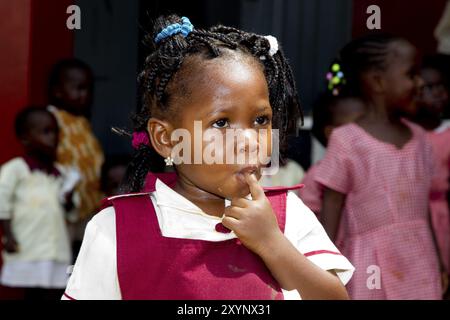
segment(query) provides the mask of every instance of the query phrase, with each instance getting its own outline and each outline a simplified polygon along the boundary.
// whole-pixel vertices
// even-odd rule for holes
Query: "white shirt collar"
[[[225,241],[236,237],[235,232],[227,233],[223,233],[216,231],[216,225],[222,222],[222,218],[207,214],[201,209],[193,203],[172,189],[159,179],[157,179],[155,185],[155,192],[152,193],[152,197],[156,203],[155,210],[162,235],[166,237],[186,239],[193,239],[211,241]]]
[[[155,195],[158,207],[166,207],[170,209],[192,214],[201,215],[213,219],[222,220],[218,217],[206,214],[202,209],[186,198],[175,191],[159,179],[157,179],[155,186]]]
[[[166,207],[185,212],[204,216],[213,219],[217,220],[217,219],[221,220],[221,218],[207,214],[200,208],[192,202],[186,198],[175,191],[159,179],[157,179],[155,185],[155,196],[158,206]],[[224,208],[230,205],[231,201],[225,198]],[[249,195],[245,198],[252,200],[251,195]]]

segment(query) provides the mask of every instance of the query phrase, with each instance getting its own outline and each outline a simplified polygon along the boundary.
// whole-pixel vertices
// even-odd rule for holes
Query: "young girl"
[[[80,246],[87,221],[99,210],[99,204],[104,196],[100,189],[101,169],[104,159],[102,147],[93,132],[89,120],[91,112],[94,82],[94,76],[90,67],[85,63],[77,59],[66,59],[55,64],[50,73],[48,86],[49,104],[48,110],[56,117],[60,129],[57,156],[57,162],[61,165],[75,167],[80,173],[81,179],[77,186],[77,192],[80,197],[79,220],[75,223],[70,225],[70,231],[73,247],[75,257]]]
[[[101,182],[101,189],[105,195],[109,196],[113,196],[121,194],[120,190],[120,186],[125,176],[127,166],[130,161],[131,157],[128,155],[123,155],[113,155],[107,158],[105,162],[102,167]]]
[[[0,281],[3,286],[14,288],[23,288],[24,299],[58,299],[66,285],[68,278],[67,269],[71,262],[71,252],[66,225],[68,214],[74,214],[73,189],[77,179],[68,178],[69,171],[56,168],[55,163],[58,134],[58,129],[56,120],[52,114],[43,108],[30,107],[20,112],[16,120],[16,134],[25,148],[25,156],[13,159],[2,165],[0,172],[0,219],[4,232],[4,264],[1,272]]]
[[[312,132],[319,142],[325,147],[327,147],[330,136],[333,130],[338,127],[354,121],[364,113],[365,107],[360,99],[353,97],[337,97],[327,93],[320,97],[313,109],[313,125]],[[306,205],[319,217],[322,206],[323,194],[323,186],[314,180],[321,162],[320,160],[307,171],[301,182],[306,186],[298,191],[299,196]]]
[[[249,153],[252,140],[258,148],[269,147],[267,139],[256,140],[251,130],[278,128],[282,140],[290,123],[299,111],[293,77],[275,38],[260,36],[221,26],[206,30],[194,30],[188,19],[171,16],[159,18],[150,37],[153,47],[142,74],[144,107],[136,117],[133,145],[138,149],[129,167],[127,179],[127,191],[140,193],[108,198],[112,205],[95,216],[88,225],[82,247],[63,299],[268,299],[299,298],[298,292],[303,299],[346,299],[347,295],[344,286],[351,276],[354,267],[335,248],[314,216],[293,193],[281,188],[265,193],[258,183],[262,165],[206,163],[189,164],[191,157],[175,166],[176,174],[149,174],[151,151],[158,152],[170,166],[177,159],[173,154],[175,143],[170,139],[173,132],[189,133],[186,139],[193,136],[199,124],[204,131],[213,129],[221,135],[232,129],[245,129],[251,136],[243,145],[225,145],[234,153]],[[189,147],[184,153],[204,151],[205,141],[200,140],[200,146]]]
[[[433,168],[431,146],[427,143],[425,133],[421,128],[403,119],[404,115],[414,113],[413,100],[423,80],[417,75],[415,48],[408,41],[392,36],[377,34],[354,40],[341,51],[341,66],[345,81],[342,94],[353,94],[362,98],[368,111],[354,123],[348,124],[334,130],[329,141],[327,152],[316,174],[316,181],[325,187],[321,219],[331,239],[335,239],[340,225],[339,247],[355,265],[357,271],[349,285],[349,296],[354,299],[441,299],[441,291],[438,259],[429,222],[428,199]]]
[[[89,218],[99,209],[98,205],[103,196],[100,187],[100,180],[101,168],[104,161],[103,150],[92,130],[89,120],[93,93],[94,77],[91,68],[85,63],[76,59],[67,59],[59,62],[53,66],[49,77],[48,92],[50,105],[48,109],[57,119],[60,130],[60,137],[57,154],[57,162],[62,165],[76,167],[81,175],[81,180],[77,187],[81,200],[81,206],[79,210],[81,221]]]
[[[421,70],[421,75],[424,81],[424,85],[421,91],[419,102],[419,109],[415,119],[427,131],[427,135],[433,148],[433,154],[436,161],[436,169],[437,173],[433,176],[430,198],[430,207],[433,226],[443,265],[447,273],[450,273],[450,213],[447,195],[449,191],[450,165],[450,129],[448,124],[443,123],[442,119],[445,109],[448,108],[449,99],[449,95],[446,81],[438,62],[432,57],[425,58]]]

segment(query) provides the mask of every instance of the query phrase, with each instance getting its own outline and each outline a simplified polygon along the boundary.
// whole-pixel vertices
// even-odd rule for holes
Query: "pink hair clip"
[[[148,135],[146,132],[140,131],[142,132],[133,132],[132,137],[132,145],[134,149],[138,149],[140,146],[141,145],[150,145],[150,143]]]

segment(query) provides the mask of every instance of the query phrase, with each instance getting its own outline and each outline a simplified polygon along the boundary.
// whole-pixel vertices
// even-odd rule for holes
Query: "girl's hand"
[[[268,245],[283,238],[284,236],[279,227],[277,220],[270,203],[263,191],[256,178],[253,174],[246,174],[245,178],[251,192],[252,200],[241,198],[232,199],[230,207],[225,208],[224,217],[222,221],[223,225],[234,232],[242,243],[249,249],[261,257]]]
[[[338,277],[314,264],[298,251],[296,247],[284,236],[278,225],[277,220],[269,201],[254,176],[245,175],[253,200],[242,199],[233,199],[230,207],[225,209],[225,216],[222,223],[226,227],[233,230],[243,244],[260,257],[270,272],[283,289],[299,291],[303,299],[348,299],[347,292]]]
[[[73,199],[73,195],[74,191],[73,190],[70,192],[68,192],[64,194],[64,208],[66,212],[67,212],[71,211],[74,207]]]
[[[10,235],[5,236],[4,241],[4,248],[6,252],[11,253],[16,253],[19,251],[19,247],[17,242],[13,235],[12,234]]]

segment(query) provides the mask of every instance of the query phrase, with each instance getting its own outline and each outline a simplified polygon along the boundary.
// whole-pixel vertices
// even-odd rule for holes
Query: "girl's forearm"
[[[320,215],[320,219],[323,226],[329,237],[333,242],[336,241],[338,229],[340,223],[341,215],[345,203],[346,195],[328,188],[325,188],[323,198],[322,209]]]
[[[295,248],[285,236],[281,235],[278,240],[274,241],[270,247],[266,247],[265,251],[259,254],[274,277],[279,283],[283,289],[290,290],[296,289],[300,294],[303,299],[323,300],[328,299],[334,300],[347,299],[349,298],[345,288],[337,277],[331,273],[323,270],[311,262]]]
[[[445,265],[442,259],[439,248],[436,235],[435,230],[433,226],[431,212],[429,209],[428,214],[428,221],[429,229],[431,232],[434,248],[437,256],[441,272],[445,270]]]
[[[10,219],[6,219],[4,220],[0,220],[0,226],[1,226],[5,236],[8,237],[12,236],[11,220]]]
[[[18,252],[19,248],[18,244],[13,234],[11,226],[11,220],[7,219],[9,220],[0,220],[0,223],[2,227],[4,234],[4,239],[1,239],[5,242],[3,244],[3,248],[6,252],[10,253],[14,253]]]

